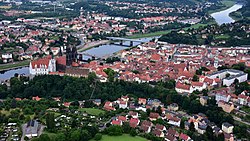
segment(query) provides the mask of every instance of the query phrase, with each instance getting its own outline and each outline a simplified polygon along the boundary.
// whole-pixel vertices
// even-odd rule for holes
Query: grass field
[[[128,36],[129,39],[144,38],[149,37],[160,36],[164,34],[166,34],[170,32],[171,32],[171,30],[167,30],[165,31],[161,31],[149,33],[143,34],[135,34],[131,36]]]
[[[125,134],[121,136],[113,136],[103,135],[101,140],[99,141],[149,141],[146,139],[138,136],[134,137],[130,136],[130,135]],[[90,140],[93,141],[95,140]]]
[[[230,37],[229,35],[225,34],[226,35],[221,35],[214,37],[217,39],[226,39]]]
[[[222,8],[217,9],[208,11],[209,15],[210,14],[221,11],[227,9],[231,7],[235,4],[235,1],[233,0],[222,0],[221,3],[223,6]]]
[[[0,65],[0,71],[3,70],[7,70],[8,69],[20,67],[29,65],[29,62],[31,62],[27,60],[25,61],[20,62],[16,62],[13,64],[14,63],[8,64],[4,64]]]
[[[105,112],[106,111],[100,110],[102,109],[88,108],[82,108],[78,109],[81,111],[85,111],[89,114],[91,115],[95,115],[95,116]]]

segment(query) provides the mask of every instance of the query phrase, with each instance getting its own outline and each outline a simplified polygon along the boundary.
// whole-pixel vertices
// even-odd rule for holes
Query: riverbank
[[[22,67],[29,66],[30,61],[28,60],[24,60],[26,61],[14,62],[15,63],[1,64],[0,67],[0,71],[5,71],[15,69]]]
[[[84,47],[79,47],[78,52],[82,52],[90,49],[94,47],[100,46],[101,45],[106,44],[110,42],[109,40],[102,40],[98,41],[95,41],[87,43],[84,45],[82,46]]]
[[[232,0],[222,0],[221,3],[221,4],[224,6],[218,9],[210,10],[209,9],[208,14],[210,14],[221,11],[225,10],[233,6],[236,2],[237,1]]]
[[[163,31],[159,31],[150,33],[136,34],[130,36],[126,36],[125,38],[134,39],[142,38],[151,37],[159,36],[170,33],[171,31],[176,30],[181,30],[179,29],[187,30],[191,28],[198,29],[196,28],[207,26],[209,24],[214,24],[215,22],[213,23],[208,23],[206,24],[200,23],[192,25],[189,27],[182,28],[176,29],[172,29]]]

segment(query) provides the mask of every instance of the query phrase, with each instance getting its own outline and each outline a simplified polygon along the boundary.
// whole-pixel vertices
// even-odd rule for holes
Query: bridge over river
[[[130,42],[130,46],[133,46],[134,41],[135,42],[139,43],[143,43],[146,41],[136,39],[132,39],[117,37],[105,37],[108,39],[114,41],[120,41],[120,45],[124,45],[123,44],[124,41],[129,41]]]

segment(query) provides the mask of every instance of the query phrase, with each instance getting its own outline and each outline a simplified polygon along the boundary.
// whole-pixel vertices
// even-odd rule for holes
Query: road
[[[242,120],[241,118],[234,116],[233,115],[233,119],[237,121],[250,126],[250,123]]]

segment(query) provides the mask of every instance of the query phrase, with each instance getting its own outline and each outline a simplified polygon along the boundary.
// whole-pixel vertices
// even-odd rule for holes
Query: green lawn
[[[3,70],[14,68],[18,67],[27,66],[28,66],[30,61],[29,60],[25,60],[27,61],[15,62],[15,64],[10,63],[12,64],[1,64],[0,67],[0,71]]]
[[[133,137],[127,134],[125,134],[121,136],[113,136],[103,135],[101,140],[99,141],[149,141],[146,139],[138,136],[134,137]],[[90,140],[93,141],[95,140]]]
[[[230,36],[226,34],[222,35],[219,35],[214,38],[218,39],[225,39],[230,38]]]
[[[90,108],[80,108],[79,111],[83,111],[81,112],[85,111],[89,114],[91,115],[95,115],[95,116],[105,112],[106,111],[100,110],[102,109]]]
[[[231,7],[235,4],[235,1],[233,0],[222,0],[221,3],[223,6],[222,8],[217,9],[208,11],[209,15],[210,14],[221,11],[227,9]]]
[[[164,34],[166,34],[172,31],[170,30],[164,30],[166,31],[161,31],[149,33],[141,34],[135,34],[131,36],[128,36],[129,39],[131,39],[144,38],[149,37],[160,36]]]

